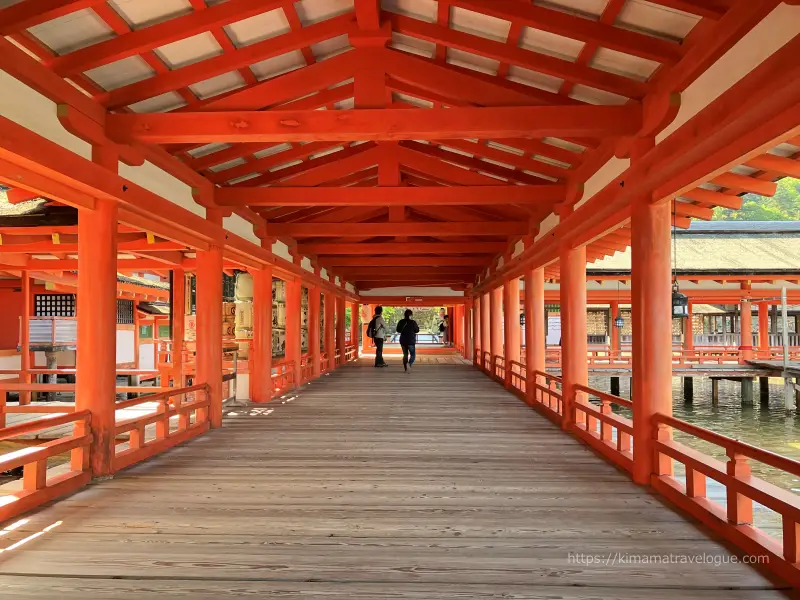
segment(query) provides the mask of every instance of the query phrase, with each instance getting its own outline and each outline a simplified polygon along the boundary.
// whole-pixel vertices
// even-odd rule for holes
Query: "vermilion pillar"
[[[482,349],[481,338],[481,329],[482,325],[481,312],[481,296],[473,297],[473,302],[471,314],[472,318],[471,352],[472,354],[474,364],[480,367],[480,353]]]
[[[183,351],[185,332],[185,271],[181,268],[175,268],[172,272],[172,305],[170,308],[170,312],[172,324],[171,330],[173,371],[172,376],[174,381],[174,385],[178,387],[184,387]]]
[[[758,305],[759,333],[759,350],[768,351],[770,347],[769,336],[769,302],[760,302]]]
[[[526,394],[529,399],[533,399],[535,379],[534,371],[545,372],[546,334],[545,325],[544,280],[544,268],[530,269],[525,276],[525,315],[526,355],[526,372],[527,376],[526,389]]]
[[[31,298],[31,283],[29,275],[27,271],[21,272],[21,289],[23,297],[23,302],[20,329],[21,368],[22,372],[20,381],[23,383],[31,383],[32,379],[30,372],[31,367],[30,334]],[[30,404],[31,398],[31,391],[20,392],[20,405],[25,405]]]
[[[370,339],[366,334],[366,330],[373,315],[373,305],[369,304],[361,305],[362,321],[362,337],[361,354],[365,355],[370,353]]]
[[[503,356],[503,318],[502,305],[503,287],[497,287],[490,292],[489,305],[490,305],[489,332],[489,351],[491,356],[490,369],[490,374],[495,375],[495,357],[499,356]]]
[[[254,287],[253,310],[253,326],[254,334],[252,363],[252,371],[250,375],[250,397],[253,402],[269,402],[273,396],[272,371],[272,287],[273,271],[271,265],[266,265],[261,269],[255,269],[251,271]]]
[[[94,210],[78,210],[78,300],[77,307],[78,337],[77,344],[76,411],[91,410],[91,429],[93,437],[90,452],[90,462],[94,477],[112,474],[115,449],[116,328],[117,306],[117,244],[118,210],[116,202],[97,198]],[[117,173],[118,159],[116,152],[106,147],[93,147],[92,160],[113,172]]]
[[[667,474],[669,462],[659,465],[654,462],[653,441],[658,437],[667,438],[670,434],[666,427],[655,431],[654,414],[672,415],[672,315],[670,253],[671,213],[669,203],[652,204],[642,199],[634,200],[632,219],[632,277],[637,290],[633,297],[634,327],[634,349],[633,378],[635,387],[633,399],[634,459],[633,477],[637,483],[648,484],[652,474]]]
[[[301,371],[301,359],[302,355],[301,346],[301,322],[302,316],[301,312],[302,282],[298,277],[293,280],[286,282],[286,339],[285,352],[286,360],[291,362],[294,376],[294,385],[299,386],[302,380]]]
[[[481,332],[481,355],[479,359],[482,369],[486,370],[483,354],[486,353],[491,353],[490,335],[491,323],[491,291],[482,296],[481,301],[481,324],[480,328]]]
[[[505,381],[506,390],[512,388],[512,374],[513,368],[512,361],[519,362],[521,351],[520,324],[520,298],[519,279],[513,278],[505,281],[503,288],[504,330]]]
[[[752,305],[749,299],[742,299],[741,304],[740,327],[740,357],[742,361],[753,360],[753,354],[752,313]]]
[[[346,299],[342,296],[336,296],[336,346],[340,356],[340,364],[344,364],[346,360],[345,356],[346,350],[346,344],[345,340],[346,336]]]
[[[324,312],[325,313],[324,320],[325,349],[328,356],[328,369],[332,370],[336,368],[335,359],[336,348],[335,333],[336,297],[333,293],[326,293],[325,297]]]
[[[308,333],[309,360],[312,366],[311,371],[311,377],[316,379],[320,374],[320,313],[321,301],[320,288],[316,286],[309,287]]]
[[[222,344],[222,282],[223,266],[222,247],[212,243],[207,250],[197,251],[196,294],[197,320],[196,365],[198,383],[207,383],[210,387],[210,398],[209,419],[211,428],[221,427],[222,422],[222,371],[223,367]],[[222,227],[222,215],[219,211],[208,209],[206,219]]]
[[[562,329],[562,384],[563,404],[562,427],[568,430],[574,423],[572,404],[577,400],[575,385],[588,385],[587,336],[586,277],[586,248],[562,248],[560,255],[560,265],[561,281],[560,290]]]
[[[359,341],[358,337],[360,329],[359,319],[360,311],[360,303],[355,302],[351,304],[351,313],[350,336],[351,344],[355,350],[355,358],[359,358]]]
[[[619,314],[619,302],[615,301],[610,303],[609,335],[610,343],[610,349],[613,356],[617,356],[620,349],[620,336],[621,332],[620,329],[615,327],[615,320]]]
[[[452,347],[455,343],[454,334],[455,325],[454,306],[448,306],[447,309],[448,323],[447,336],[447,340]]]

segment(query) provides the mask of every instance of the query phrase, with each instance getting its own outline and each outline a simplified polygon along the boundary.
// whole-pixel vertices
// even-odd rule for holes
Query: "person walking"
[[[412,319],[413,311],[408,308],[404,314],[404,319],[399,321],[396,329],[400,336],[400,342],[403,353],[403,365],[406,372],[411,372],[411,368],[415,361],[416,355],[416,336],[419,331],[419,327],[416,321]]]
[[[368,326],[367,331],[367,335],[372,338],[376,348],[375,367],[379,368],[388,366],[383,357],[383,350],[387,327],[382,315],[383,310],[382,306],[375,307],[375,314]]]

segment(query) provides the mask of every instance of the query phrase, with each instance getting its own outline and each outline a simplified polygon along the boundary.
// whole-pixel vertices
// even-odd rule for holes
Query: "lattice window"
[[[134,324],[134,302],[131,300],[117,300],[117,324]]]
[[[76,296],[73,294],[36,294],[34,297],[34,315],[38,317],[76,317]]]

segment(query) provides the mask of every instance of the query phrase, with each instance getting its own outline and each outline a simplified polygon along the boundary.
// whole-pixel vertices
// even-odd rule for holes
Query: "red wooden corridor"
[[[10,481],[0,486],[0,574],[15,597],[116,595],[421,597],[578,595],[571,586],[590,586],[598,597],[761,597],[800,585],[800,502],[795,493],[752,475],[753,462],[800,478],[800,463],[679,420],[672,413],[672,370],[711,363],[747,378],[753,360],[778,360],[787,411],[794,411],[799,347],[780,350],[770,336],[770,308],[800,301],[800,266],[777,249],[772,268],[757,274],[721,250],[716,270],[680,272],[674,239],[695,220],[712,220],[717,208],[739,210],[747,193],[773,197],[782,178],[800,176],[800,1],[791,0],[0,0],[0,469]],[[413,375],[352,365],[370,350],[365,328],[379,306],[441,309],[450,348],[423,353]],[[688,552],[687,542],[721,556],[760,557],[757,571],[743,564],[645,570],[566,564],[567,538],[597,550]],[[739,345],[721,350],[674,344],[675,330],[691,341],[690,303],[734,303],[740,313]],[[587,310],[596,302],[614,312],[629,304],[630,340],[590,349]],[[631,371],[633,401],[590,388],[589,374],[613,364]],[[589,266],[629,251],[627,270],[594,271]],[[329,485],[352,473],[352,507]],[[560,328],[548,350],[546,312],[557,306]],[[394,479],[402,485],[386,496],[366,489]]]

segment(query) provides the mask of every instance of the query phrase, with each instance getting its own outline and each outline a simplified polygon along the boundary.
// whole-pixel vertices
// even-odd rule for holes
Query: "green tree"
[[[714,220],[759,221],[791,221],[800,220],[800,180],[787,177],[778,182],[776,193],[774,197],[766,197],[753,194],[746,194],[743,198],[742,208],[738,211],[724,208],[716,208],[714,212]]]

